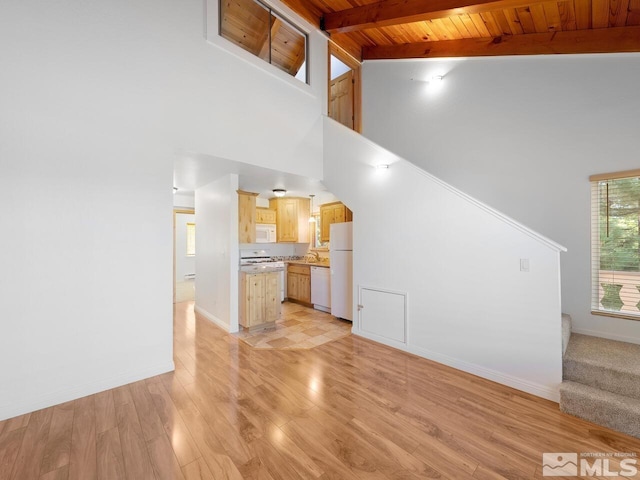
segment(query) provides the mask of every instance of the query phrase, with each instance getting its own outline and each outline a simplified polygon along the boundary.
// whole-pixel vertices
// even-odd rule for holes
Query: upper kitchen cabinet
[[[255,193],[238,190],[238,204],[239,226],[239,243],[256,243],[256,198],[258,194]]]
[[[276,228],[277,242],[302,243],[309,243],[309,228],[310,200],[305,198],[285,197],[270,199],[270,209],[276,210]]]
[[[352,221],[352,213],[342,202],[334,202],[332,203],[320,205],[320,242],[330,242],[330,224],[337,223],[348,222]]]
[[[276,219],[277,217],[276,210],[270,208],[258,207],[256,209],[256,224],[276,224]]]

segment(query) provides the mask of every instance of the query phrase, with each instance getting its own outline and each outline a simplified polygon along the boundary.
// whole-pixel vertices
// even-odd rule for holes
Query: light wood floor
[[[476,479],[542,479],[541,460],[543,452],[640,452],[640,441],[559,413],[557,405],[377,344],[351,336],[308,350],[258,350],[227,334],[204,319],[194,317],[191,303],[176,304],[175,339],[176,371],[5,421],[0,423],[0,479],[30,480],[99,479],[260,479],[417,479],[421,478]]]
[[[295,303],[283,302],[281,318],[276,322],[275,326],[264,331],[252,332],[243,330],[233,335],[256,348],[303,349],[314,348],[323,344],[328,343],[351,334],[352,322],[339,319],[327,313],[305,307]]]

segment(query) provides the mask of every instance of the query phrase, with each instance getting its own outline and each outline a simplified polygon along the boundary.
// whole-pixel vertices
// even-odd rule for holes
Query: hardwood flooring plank
[[[165,433],[146,385],[145,381],[140,381],[130,384],[130,391],[135,404],[135,407],[144,436],[147,441],[151,440]]]
[[[210,432],[218,439],[218,443],[222,446],[224,451],[233,461],[237,465],[245,463],[250,460],[253,456],[250,446],[244,441],[243,432],[238,430],[230,423],[216,410],[214,405],[208,399],[204,390],[200,389],[193,385],[188,385],[186,388],[192,400],[209,427]]]
[[[57,469],[44,474],[40,476],[39,480],[67,480],[69,473],[69,465],[65,465]]]
[[[0,479],[9,479],[20,449],[26,429],[24,426],[23,428],[9,431],[7,428],[0,436]]]
[[[284,461],[293,469],[300,478],[316,478],[321,476],[324,472],[307,453],[303,450],[287,436],[284,433],[279,427],[272,425],[265,437],[267,440],[280,455]]]
[[[116,407],[116,413],[121,444],[126,476],[127,480],[156,480],[151,465],[143,433],[139,422],[137,413],[133,401]]]
[[[358,477],[342,462],[309,434],[308,430],[304,429],[294,420],[282,426],[282,431],[297,445],[305,452],[323,472],[322,478],[352,480],[357,480]]]
[[[184,475],[185,480],[216,480],[206,463],[204,459],[201,457],[182,467],[183,477]]]
[[[27,426],[29,422],[30,418],[32,414],[30,412],[26,414],[22,415],[8,419],[3,422],[4,426],[4,431],[11,431],[23,428]]]
[[[106,390],[108,391],[101,392],[95,395],[96,425],[96,434],[100,434],[117,426],[113,390]]]
[[[184,466],[191,463],[202,455],[201,454],[186,425],[182,419],[170,396],[165,389],[161,381],[147,386],[167,436],[170,440],[173,449],[180,465]]]
[[[53,414],[54,408],[46,408],[32,413],[24,434],[19,452],[15,461],[11,476],[11,480],[30,480],[39,478],[40,474],[40,467],[47,443],[51,421]]]
[[[118,427],[115,427],[97,435],[97,474],[98,480],[124,480],[126,477],[123,457]]]
[[[40,472],[42,474],[55,470],[63,466],[68,465],[70,456],[71,440],[74,416],[74,402],[69,402],[54,407],[47,444],[45,450],[42,461]]]
[[[216,478],[239,480],[244,479],[236,465],[227,454],[219,439],[213,432],[206,420],[195,406],[184,390],[181,384],[176,380],[168,380],[171,398],[175,401],[181,417],[185,423],[188,429],[209,469]]]
[[[166,435],[163,434],[156,437],[148,442],[148,448],[152,466],[157,480],[185,480],[169,440]]]
[[[133,402],[133,401],[129,387],[129,385],[123,385],[112,390],[113,396],[114,406],[116,407]]]
[[[71,440],[71,444],[69,472],[69,480],[97,480],[97,474],[96,425],[96,415],[95,396],[88,396],[75,401],[75,406],[73,428]]]
[[[398,446],[393,442],[359,420],[354,418],[348,425],[353,431],[353,432],[373,446],[386,457],[396,462],[403,470],[408,471],[421,478],[441,478],[441,472],[426,464],[410,453]]]

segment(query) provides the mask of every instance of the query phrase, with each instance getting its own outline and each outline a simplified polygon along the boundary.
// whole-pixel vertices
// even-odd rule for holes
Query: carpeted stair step
[[[562,347],[563,347],[562,351],[564,356],[567,349],[571,334],[571,317],[567,314],[562,314]]]
[[[560,388],[560,406],[562,411],[606,427],[640,438],[640,403],[637,399],[609,392],[583,384],[564,380]]]
[[[573,333],[570,338],[569,344],[563,359],[563,379],[597,388],[617,394],[635,398],[640,406],[640,345],[616,341]]]

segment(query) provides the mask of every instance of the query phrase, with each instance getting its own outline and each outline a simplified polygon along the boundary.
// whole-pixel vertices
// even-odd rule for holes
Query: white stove
[[[240,265],[239,269],[241,272],[256,273],[280,272],[281,302],[284,301],[285,295],[284,289],[285,285],[285,262],[280,260],[275,260],[270,256],[268,254],[268,250],[240,250]]]

